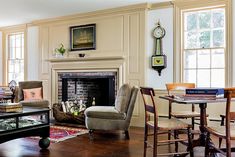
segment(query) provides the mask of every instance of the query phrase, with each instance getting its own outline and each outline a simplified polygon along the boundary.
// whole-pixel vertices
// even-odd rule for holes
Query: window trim
[[[230,0],[183,0],[173,1],[174,5],[174,56],[173,81],[176,82],[182,82],[183,80],[183,46],[182,37],[184,32],[182,31],[183,21],[181,17],[183,11],[192,10],[198,10],[198,8],[204,8],[202,9],[213,7],[224,7],[225,9],[225,18],[226,22],[225,31],[226,29],[225,36],[226,43],[225,48],[225,87],[227,87],[232,86],[232,82],[233,78],[232,73],[233,75],[232,54],[232,1]]]
[[[23,35],[23,41],[25,42],[24,40],[25,36],[24,32],[19,31],[17,32],[8,34],[7,39],[7,50],[9,51],[5,52],[7,53],[6,55],[7,59],[6,57],[7,61],[7,67],[6,72],[7,78],[7,82],[9,82],[12,80],[9,80],[9,72],[10,74],[9,69],[9,61],[16,60],[14,61],[18,60],[15,58],[15,59],[10,58],[10,51],[9,53],[10,49],[11,48],[12,48],[10,45],[10,37],[13,36],[19,35]],[[20,59],[17,59],[22,61],[24,62],[24,58],[20,58]],[[14,48],[16,48],[16,45],[14,45]],[[25,73],[24,70],[23,73]],[[22,44],[21,47],[22,49]],[[16,56],[16,51],[15,54]],[[23,54],[24,56],[24,51]]]
[[[2,72],[3,80],[2,84],[4,85],[8,85],[8,43],[8,36],[11,34],[16,34],[20,32],[23,32],[24,34],[24,80],[26,80],[27,76],[27,43],[27,25],[23,24],[24,25],[19,25],[15,26],[2,28],[3,38],[3,57],[3,68]]]

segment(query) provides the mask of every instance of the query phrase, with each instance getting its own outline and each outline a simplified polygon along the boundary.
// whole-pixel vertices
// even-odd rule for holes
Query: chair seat
[[[221,138],[226,138],[226,132],[225,134],[226,130],[225,132],[225,126],[207,126],[206,129],[211,133],[218,136],[223,137]],[[230,128],[231,138],[229,139],[234,140],[235,140],[235,127],[234,125],[230,125]]]
[[[171,118],[173,119],[159,119],[158,122],[158,129],[161,130],[165,131],[168,130],[170,130],[185,129],[189,127],[189,124],[188,124],[177,119]],[[148,121],[147,124],[153,127],[154,125],[154,121]]]
[[[120,113],[120,112],[116,110],[114,106],[92,106],[88,108],[85,111],[85,115],[90,118],[96,118],[105,119],[109,119],[124,120],[126,117],[126,113]]]
[[[45,108],[50,106],[50,104],[48,100],[27,100],[23,101],[18,102],[23,106],[37,107],[41,107]]]
[[[178,118],[189,118],[196,117],[200,117],[200,113],[195,111],[176,111],[178,112],[173,112],[172,111],[171,116]]]

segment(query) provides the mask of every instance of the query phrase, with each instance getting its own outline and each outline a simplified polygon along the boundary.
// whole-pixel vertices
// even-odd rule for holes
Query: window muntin
[[[184,36],[183,53],[184,58],[183,67],[183,76],[184,82],[194,82],[199,87],[225,87],[225,8],[211,8],[211,9],[192,11],[183,12],[183,18],[184,22],[183,31]]]
[[[16,82],[23,81],[24,79],[24,33],[22,32],[18,32],[20,33],[9,34],[8,37],[8,54],[7,56],[8,60],[7,65],[8,63],[7,70],[8,68],[7,74],[8,72],[8,82],[12,81],[10,80],[15,80]]]

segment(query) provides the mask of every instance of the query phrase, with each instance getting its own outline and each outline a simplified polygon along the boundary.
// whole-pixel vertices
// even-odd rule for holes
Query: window
[[[194,82],[199,87],[225,87],[225,48],[226,43],[225,38],[225,8],[210,8],[210,9],[194,11],[187,11],[183,12],[182,16],[183,22],[183,61],[183,82]]]
[[[174,82],[189,82],[196,83],[197,87],[231,87],[233,80],[233,68],[232,63],[233,59],[232,54],[232,0],[227,0],[223,1],[219,0],[183,0],[179,1],[174,1],[174,64],[173,68],[174,72],[173,79]]]
[[[8,37],[8,45],[7,64],[8,66],[7,71],[8,77],[7,81],[10,82],[11,80],[15,80],[16,82],[23,81],[24,79],[24,33],[22,32],[18,32],[20,33],[9,34]]]

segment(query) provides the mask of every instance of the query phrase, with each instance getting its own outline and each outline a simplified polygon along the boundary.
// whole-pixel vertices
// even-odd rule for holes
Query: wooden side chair
[[[151,88],[141,87],[140,89],[144,104],[145,110],[145,123],[144,144],[144,157],[146,157],[147,148],[148,146],[152,146],[153,150],[153,157],[163,156],[182,155],[190,154],[190,157],[194,156],[193,155],[192,143],[191,132],[190,126],[188,124],[181,121],[177,119],[171,118],[173,119],[159,119],[158,114],[157,104],[155,104],[154,96],[155,96],[154,90]],[[161,154],[158,153],[158,146],[166,144],[167,143],[175,143],[175,152],[171,153]],[[169,131],[174,131],[175,133],[175,138],[171,140],[159,140],[158,135],[163,134],[168,134]],[[188,151],[182,152],[178,152],[178,142],[186,142],[184,141],[188,142]],[[177,136],[177,132],[181,130],[187,130],[187,132],[188,138],[184,138],[184,139],[180,138]],[[152,144],[148,141],[148,137],[153,135],[153,140]],[[150,133],[150,129],[153,129],[153,133]]]
[[[209,156],[211,152],[210,150],[215,150],[221,153],[227,157],[231,157],[231,149],[232,151],[231,144],[231,140],[235,140],[235,130],[234,123],[229,123],[232,121],[230,120],[235,120],[235,112],[231,112],[230,107],[231,109],[231,99],[234,98],[235,98],[235,88],[226,88],[224,92],[224,96],[227,100],[226,104],[225,121],[225,125],[223,126],[205,126],[206,132],[207,130],[207,135],[205,147],[205,157],[209,157]],[[214,145],[210,145],[211,140],[210,137],[211,134],[219,138],[226,140],[226,149],[218,148]],[[234,151],[234,148],[233,149]]]
[[[179,118],[184,119],[191,118],[192,129],[194,130],[195,118],[200,118],[200,113],[196,111],[195,112],[195,107],[193,103],[192,105],[192,109],[187,111],[173,111],[172,107],[172,103],[173,102],[169,101],[169,119],[171,119],[171,117]],[[168,95],[171,96],[172,96],[171,92],[174,90],[184,90],[188,88],[195,88],[195,84],[193,83],[167,83],[166,86],[167,92],[168,90]]]
[[[221,121],[220,125],[223,126],[225,125],[225,121],[226,115],[225,114],[221,114],[220,117],[221,117]],[[219,148],[221,148],[222,142],[222,138],[219,138]],[[231,122],[235,123],[234,119],[233,121],[232,119]]]

